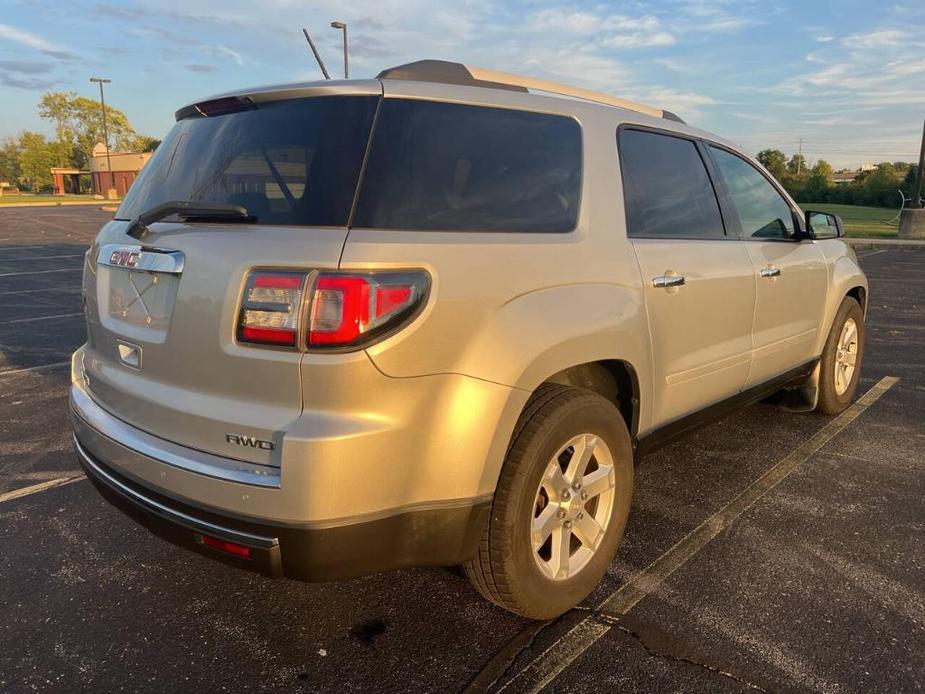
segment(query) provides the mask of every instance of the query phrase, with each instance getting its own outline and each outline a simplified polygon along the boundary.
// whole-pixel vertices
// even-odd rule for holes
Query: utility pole
[[[925,126],[923,126],[923,135],[914,190],[912,191],[913,201],[912,205],[901,210],[900,217],[899,238],[925,239],[925,210],[922,206],[922,194],[923,178],[925,178]]]
[[[102,123],[107,163],[107,167],[110,174],[110,188],[115,188],[115,181],[111,163],[108,134],[103,86],[104,83],[111,83],[111,79],[100,78],[96,77],[90,77],[90,83],[99,83],[102,117]]]
[[[923,133],[915,185],[913,193],[914,199],[914,208],[922,208],[922,197],[923,183],[925,164],[925,124],[923,124]]]
[[[803,140],[802,136],[799,140],[799,150],[798,167],[797,176],[801,175],[802,161],[803,163],[802,148]]]
[[[334,21],[330,23],[332,28],[343,30],[343,44],[344,66],[344,78],[349,80],[348,57],[348,49],[347,26],[346,22]]]

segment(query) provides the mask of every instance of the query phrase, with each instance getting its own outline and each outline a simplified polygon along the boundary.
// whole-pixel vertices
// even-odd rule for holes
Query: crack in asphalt
[[[639,632],[624,625],[619,617],[603,614],[590,609],[580,607],[576,609],[590,613],[591,617],[601,623],[616,629],[634,639],[650,656],[674,662],[682,663],[704,669],[728,679],[732,680],[750,689],[766,693],[768,690],[737,675],[710,664],[698,661],[688,657],[676,655],[659,650],[651,646]]]
[[[508,676],[521,655],[533,649],[534,644],[538,636],[548,627],[562,620],[569,613],[565,613],[554,620],[530,624],[509,640],[505,646],[495,653],[463,690],[463,694],[472,694],[489,691]]]
[[[498,689],[494,687],[505,681],[522,655],[532,650],[538,638],[546,629],[555,625],[568,615],[580,612],[588,614],[594,620],[608,627],[615,628],[630,637],[642,647],[649,656],[700,668],[735,682],[749,689],[766,693],[768,690],[735,674],[713,665],[658,649],[651,645],[641,633],[627,626],[621,621],[621,617],[600,612],[588,607],[579,606],[553,620],[530,624],[514,637],[490,659],[464,689],[463,694],[479,692],[500,691],[505,688],[507,683]]]

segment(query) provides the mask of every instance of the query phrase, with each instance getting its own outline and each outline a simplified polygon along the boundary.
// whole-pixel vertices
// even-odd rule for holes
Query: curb
[[[119,202],[122,201],[93,200],[95,201],[72,201],[50,202],[33,202],[0,204],[0,210],[7,208],[47,207],[80,206],[102,206],[108,203]]]
[[[889,239],[867,238],[845,238],[844,240],[855,249],[907,249],[912,250],[925,248],[925,240],[907,239]]]

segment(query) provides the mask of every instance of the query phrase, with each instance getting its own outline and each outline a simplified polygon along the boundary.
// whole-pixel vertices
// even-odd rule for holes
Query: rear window
[[[167,201],[204,201],[242,205],[260,224],[281,225],[342,226],[347,224],[378,97],[352,96],[348,97],[317,97],[263,104],[256,108],[217,116],[186,118],[176,124],[139,175],[115,216],[126,220]]]
[[[686,139],[644,131],[624,129],[619,134],[619,152],[625,199],[627,232],[631,236],[643,236],[685,238],[716,238],[724,236],[724,228],[716,195],[702,159],[694,142]]]
[[[568,117],[503,109],[413,100],[387,99],[383,100],[352,226],[379,229],[539,232],[565,232],[575,228],[579,207],[581,175],[581,137],[578,122]]]

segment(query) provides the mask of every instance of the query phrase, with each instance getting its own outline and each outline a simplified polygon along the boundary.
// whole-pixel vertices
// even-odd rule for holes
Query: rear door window
[[[747,161],[729,151],[710,145],[710,151],[731,198],[743,236],[757,238],[791,238],[794,233],[794,224],[793,213],[789,205],[768,179]]]
[[[535,232],[565,232],[575,228],[579,209],[582,162],[580,125],[573,119],[563,116],[496,108],[402,99],[384,99],[378,116],[353,227],[385,229]]]
[[[347,226],[378,97],[352,96],[347,97],[319,97],[258,104],[251,109],[207,117],[185,117],[175,125],[136,180],[117,213],[116,219],[128,219],[167,201],[203,201],[241,205],[262,225]]]
[[[703,161],[694,142],[683,138],[641,130],[623,129],[619,136],[619,148],[626,214],[628,236],[672,238],[724,238],[724,227],[717,198]]]

